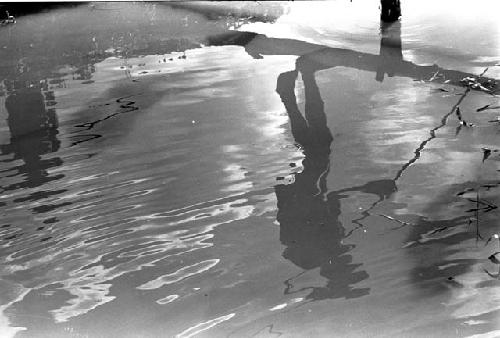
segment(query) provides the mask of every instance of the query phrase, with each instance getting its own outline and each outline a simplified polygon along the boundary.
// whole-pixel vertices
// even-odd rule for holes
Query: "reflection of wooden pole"
[[[382,20],[380,29],[381,35],[380,50],[379,55],[380,63],[376,75],[376,80],[382,83],[385,73],[391,78],[394,74],[391,70],[393,68],[393,64],[403,61],[401,35],[401,23],[398,21],[390,23],[384,22]]]
[[[401,15],[400,0],[381,0],[381,20],[385,22],[393,22],[397,20]]]

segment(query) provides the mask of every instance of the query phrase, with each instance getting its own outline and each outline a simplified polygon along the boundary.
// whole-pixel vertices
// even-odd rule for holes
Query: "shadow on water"
[[[368,294],[369,289],[351,287],[354,284],[369,277],[365,271],[356,271],[362,264],[352,264],[352,257],[347,254],[355,246],[342,244],[342,240],[345,236],[344,229],[338,219],[340,212],[340,195],[326,194],[326,180],[330,165],[330,148],[333,138],[328,127],[322,99],[314,77],[314,72],[301,70],[305,91],[305,119],[299,110],[294,92],[297,71],[280,74],[277,85],[277,90],[285,106],[289,118],[294,139],[302,148],[305,157],[303,161],[303,171],[295,176],[294,183],[287,185],[279,185],[275,187],[278,207],[277,219],[280,224],[280,242],[287,247],[282,256],[305,270],[319,269],[319,274],[328,280],[325,287],[309,287],[298,290],[291,290],[293,286],[291,280],[287,281],[287,289],[284,293],[300,292],[310,288],[311,290],[306,299],[317,300],[332,298],[355,298]]]
[[[455,107],[442,117],[440,125],[430,131],[430,137],[422,142],[414,152],[414,156],[406,162],[392,179],[388,178],[372,181],[365,184],[326,193],[326,180],[330,165],[330,147],[333,139],[327,126],[323,103],[314,76],[315,71],[337,67],[345,67],[374,72],[376,81],[383,82],[385,75],[406,77],[427,82],[444,83],[455,86],[463,86],[460,81],[466,77],[474,77],[488,86],[490,94],[498,92],[497,80],[459,71],[444,69],[437,65],[422,66],[403,60],[400,21],[391,23],[381,22],[380,28],[381,36],[379,56],[346,49],[328,47],[291,39],[269,38],[265,35],[247,32],[230,32],[208,38],[209,45],[240,45],[252,57],[258,59],[266,55],[297,55],[296,70],[281,74],[278,79],[277,90],[289,116],[292,135],[304,152],[303,171],[295,175],[293,184],[275,186],[278,203],[277,219],[280,224],[280,242],[287,247],[282,256],[305,270],[320,269],[320,275],[328,280],[326,287],[309,287],[293,290],[293,277],[285,282],[287,286],[285,293],[293,293],[311,289],[307,299],[314,300],[345,297],[350,298],[359,297],[369,293],[369,289],[351,287],[356,283],[368,278],[366,271],[354,271],[362,265],[351,263],[352,257],[346,254],[354,247],[343,244],[342,240],[347,237],[355,230],[363,226],[362,221],[371,215],[370,211],[397,191],[397,182],[408,168],[419,159],[423,149],[435,136],[436,130],[442,128]],[[342,194],[355,191],[374,195],[379,198],[361,213],[361,217],[352,221],[359,226],[346,234],[339,220]],[[296,77],[300,71],[304,83],[305,97],[305,117],[300,113],[294,93]],[[470,260],[454,262],[439,274],[459,273],[470,266]],[[418,266],[411,271],[416,283],[435,273],[436,265],[430,273],[425,266]],[[422,220],[422,226],[411,236],[420,236],[426,231],[439,231],[438,223]],[[450,227],[455,227],[463,218],[448,221]],[[453,237],[454,243],[464,240],[465,235]],[[460,103],[471,88],[467,88],[456,105]]]
[[[369,288],[357,288],[352,286],[369,277],[366,271],[356,271],[362,264],[352,264],[352,256],[347,254],[355,245],[343,245],[343,239],[349,236],[352,232],[347,233],[339,220],[341,203],[341,199],[345,197],[342,193],[356,191],[378,196],[378,200],[362,213],[362,218],[352,221],[362,226],[361,222],[377,204],[391,196],[397,189],[395,180],[383,179],[369,182],[365,184],[327,193],[326,179],[329,173],[331,148],[333,138],[328,127],[324,106],[314,75],[319,65],[310,58],[303,56],[296,61],[304,82],[305,100],[305,117],[300,113],[294,91],[296,79],[298,74],[297,70],[281,74],[278,79],[277,90],[285,107],[290,120],[291,129],[294,139],[303,151],[305,157],[303,161],[303,171],[295,176],[294,183],[287,185],[279,185],[275,187],[278,206],[277,220],[280,224],[280,242],[287,247],[283,253],[284,257],[305,270],[320,268],[320,275],[328,280],[325,287],[312,287],[307,298],[313,300],[333,298],[355,298],[369,294]],[[393,24],[381,23],[382,34],[380,55],[381,61],[377,71],[377,81],[383,81],[385,71],[392,77],[390,66],[395,61],[402,60],[400,30],[400,22]],[[298,292],[308,288],[292,291],[292,282],[288,279],[285,293]],[[241,43],[245,41],[246,35],[236,41]]]
[[[485,94],[495,94],[499,92],[498,80],[484,76],[486,70],[479,75],[443,68],[437,65],[423,66],[403,60],[400,21],[390,23],[380,22],[381,37],[379,55],[323,46],[291,39],[268,38],[264,35],[247,32],[231,32],[209,38],[209,45],[240,45],[253,58],[258,59],[266,55],[297,55],[296,70],[279,75],[277,88],[290,120],[292,135],[304,152],[303,171],[295,176],[292,184],[275,186],[278,206],[277,219],[280,225],[280,241],[286,247],[282,256],[306,271],[319,268],[319,274],[327,279],[326,286],[295,288],[295,279],[301,275],[285,280],[285,294],[308,291],[307,299],[313,301],[331,298],[352,298],[364,296],[371,291],[367,288],[355,288],[355,284],[368,278],[367,272],[359,269],[361,264],[352,263],[352,256],[348,254],[355,246],[343,244],[343,240],[355,230],[363,226],[363,220],[372,215],[370,211],[397,191],[397,183],[409,167],[419,160],[423,151],[436,136],[436,132],[447,125],[448,119],[469,93],[477,88],[464,86],[461,80],[467,77],[473,77],[483,85]],[[326,192],[326,179],[330,166],[330,147],[333,140],[326,124],[323,102],[314,79],[314,72],[335,67],[345,67],[374,72],[376,81],[382,82],[385,76],[397,76],[430,83],[445,83],[451,86],[465,87],[455,104],[441,116],[436,125],[414,150],[412,157],[405,161],[393,178],[384,178],[341,190]],[[405,253],[413,264],[409,272],[410,281],[419,291],[419,297],[431,297],[444,295],[457,305],[458,312],[452,315],[454,319],[445,324],[431,324],[426,331],[431,335],[439,330],[439,325],[450,325],[450,330],[458,328],[465,334],[474,334],[479,331],[488,332],[500,311],[493,303],[494,288],[498,286],[497,259],[487,247],[485,257],[479,257],[477,251],[467,246],[475,236],[472,221],[475,212],[472,208],[463,215],[455,215],[447,219],[430,220],[420,215],[414,224],[402,222],[400,227],[410,226]],[[360,217],[352,221],[357,227],[347,234],[339,219],[341,212],[340,205],[345,193],[352,191],[361,192],[377,196],[377,200],[360,212]],[[498,222],[494,215],[485,214],[493,209],[487,200],[475,217],[481,217],[481,229],[488,236],[492,235]],[[304,82],[305,100],[305,118],[299,111],[294,93],[296,77],[300,73]],[[451,203],[457,203],[456,197],[471,187],[462,186],[446,192],[453,199],[443,196],[430,202],[429,209],[435,202],[444,207]],[[463,323],[466,318],[478,321],[479,325],[464,327]],[[486,182],[482,189],[490,189],[493,183],[496,187],[499,182]],[[476,268],[480,270],[478,274],[474,272]]]

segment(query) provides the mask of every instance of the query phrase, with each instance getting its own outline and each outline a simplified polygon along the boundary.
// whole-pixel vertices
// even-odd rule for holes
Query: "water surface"
[[[0,226],[0,328],[6,336],[26,337],[291,336],[461,336],[492,337],[500,333],[498,262],[489,256],[500,250],[492,235],[498,232],[499,176],[498,101],[494,79],[500,79],[500,33],[493,1],[484,1],[473,7],[447,1],[428,16],[420,3],[403,2],[403,19],[392,25],[380,25],[377,3],[339,2],[227,4],[212,3],[168,4],[99,3],[20,17],[15,25],[0,27],[0,210],[2,218]],[[490,92],[465,87],[459,81],[467,75],[491,83]],[[465,126],[458,120],[455,107],[460,107]]]

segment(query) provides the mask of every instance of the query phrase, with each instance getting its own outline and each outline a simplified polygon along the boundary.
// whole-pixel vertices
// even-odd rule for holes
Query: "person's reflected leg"
[[[302,78],[304,82],[305,94],[305,115],[310,131],[311,142],[315,145],[306,150],[309,154],[309,159],[313,159],[308,165],[314,166],[318,176],[316,185],[318,188],[318,194],[324,195],[327,190],[327,184],[326,180],[330,166],[330,147],[333,140],[330,130],[327,125],[327,118],[324,109],[324,103],[321,97],[313,72],[306,73],[302,72]]]
[[[293,136],[296,142],[302,146],[307,143],[308,131],[307,123],[300,111],[297,102],[294,90],[295,90],[295,84],[298,73],[297,71],[291,71],[280,74],[278,78],[276,91],[280,96],[290,120],[291,130]]]

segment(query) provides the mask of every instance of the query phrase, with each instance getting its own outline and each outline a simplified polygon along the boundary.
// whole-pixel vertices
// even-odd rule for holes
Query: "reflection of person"
[[[6,99],[5,106],[8,113],[8,124],[11,135],[10,145],[0,145],[0,151],[4,154],[14,153],[14,160],[20,159],[24,161],[24,165],[17,167],[21,175],[22,173],[26,181],[3,188],[9,190],[28,187],[36,187],[44,183],[60,178],[60,174],[49,178],[47,171],[48,168],[61,165],[63,161],[59,158],[41,159],[42,154],[54,152],[59,149],[60,142],[57,138],[57,120],[54,109],[45,109],[44,98],[40,89],[30,88],[14,89]]]
[[[329,168],[330,145],[333,140],[327,126],[323,105],[314,77],[314,71],[336,67],[347,67],[375,73],[377,81],[383,81],[384,75],[404,77],[441,83],[445,82],[449,85],[462,86],[460,80],[475,74],[441,68],[437,65],[429,66],[421,66],[404,60],[402,55],[401,30],[398,12],[386,13],[395,15],[394,23],[381,23],[381,32],[382,36],[379,55],[372,54],[341,48],[332,48],[327,46],[290,39],[270,38],[264,35],[250,32],[234,31],[210,37],[205,42],[209,45],[241,45],[252,58],[259,59],[266,55],[298,55],[297,71],[281,74],[278,80],[277,91],[284,104],[290,119],[292,134],[304,151],[303,172],[295,175],[295,183],[288,185],[275,186],[278,206],[277,220],[280,224],[280,241],[286,247],[282,256],[305,270],[319,269],[319,274],[327,279],[326,287],[312,287],[294,291],[312,290],[307,298],[314,300],[343,297],[357,297],[368,293],[369,289],[353,288],[354,284],[369,277],[365,271],[355,271],[362,264],[353,264],[348,253],[354,247],[342,244],[342,239],[347,236],[339,220],[341,194],[351,191],[357,191],[378,196],[377,200],[367,209],[362,212],[362,216],[352,222],[361,225],[362,220],[369,216],[372,209],[378,204],[390,197],[397,189],[396,183],[403,173],[419,156],[419,147],[415,153],[415,157],[404,164],[393,179],[380,179],[360,185],[326,193],[326,178]],[[299,70],[304,82],[306,100],[305,119],[298,108],[294,93],[295,83]],[[497,93],[500,87],[495,87],[496,80],[482,77],[483,81],[492,81],[491,93]],[[399,1],[392,0],[398,5]]]
[[[359,297],[368,293],[369,289],[352,287],[354,284],[369,277],[365,271],[355,271],[362,264],[353,264],[351,256],[347,254],[353,246],[345,245],[341,242],[344,237],[344,230],[338,219],[340,212],[340,195],[330,194],[326,197],[326,178],[329,171],[330,148],[333,138],[327,124],[324,106],[314,76],[314,71],[309,71],[303,67],[301,73],[305,89],[305,117],[300,113],[294,93],[295,83],[298,72],[294,71],[281,74],[278,80],[277,91],[283,102],[289,117],[293,136],[296,142],[302,147],[305,157],[303,161],[303,171],[295,176],[295,182],[289,185],[279,185],[275,187],[278,204],[278,212],[277,219],[280,224],[280,240],[286,247],[283,256],[301,268],[308,270],[319,268],[319,274],[327,279],[327,286],[305,288],[311,290],[307,298],[314,300],[343,297],[348,298]]]
[[[328,279],[326,287],[314,287],[308,297],[315,300],[327,298],[349,297],[358,297],[368,293],[369,289],[356,288],[351,285],[369,277],[365,271],[355,271],[361,264],[351,264],[351,256],[346,254],[353,248],[341,243],[346,234],[338,219],[340,212],[340,201],[344,192],[357,191],[378,196],[378,200],[354,222],[358,224],[369,215],[369,211],[397,190],[395,179],[381,179],[358,186],[327,192],[326,179],[330,164],[330,148],[333,138],[327,124],[324,105],[313,74],[316,70],[339,66],[349,66],[376,71],[377,81],[382,81],[385,73],[391,76],[402,67],[407,67],[403,63],[399,22],[391,23],[381,22],[382,37],[379,56],[375,57],[340,49],[318,49],[302,56],[297,61],[297,67],[300,71],[304,83],[305,97],[305,119],[298,108],[294,92],[297,71],[280,74],[278,81],[277,90],[284,104],[290,119],[292,133],[296,142],[302,147],[305,157],[303,161],[304,170],[296,176],[293,184],[276,186],[276,192],[278,203],[278,220],[280,224],[280,240],[286,247],[283,256],[307,271],[320,267],[320,275]],[[357,59],[351,59],[354,54],[358,55]]]

